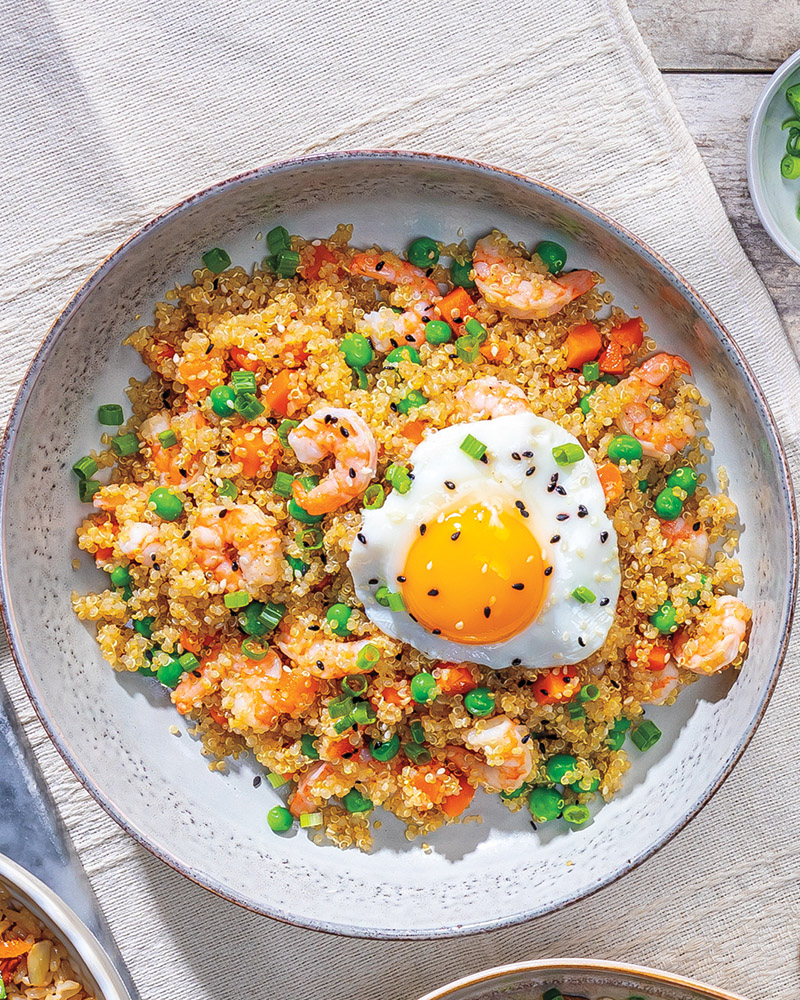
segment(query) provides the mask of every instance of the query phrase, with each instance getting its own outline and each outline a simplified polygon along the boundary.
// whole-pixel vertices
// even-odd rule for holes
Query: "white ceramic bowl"
[[[785,95],[786,87],[800,83],[800,49],[783,62],[773,74],[758,100],[752,113],[747,142],[747,171],[749,188],[756,211],[766,231],[779,248],[796,263],[800,263],[800,179],[788,180],[782,176],[780,168],[781,161],[786,152],[787,131],[781,129],[783,122],[795,117]]]
[[[795,586],[795,542],[792,497],[782,452],[767,407],[739,351],[704,304],[667,264],[611,221],[551,187],[473,162],[419,154],[369,152],[330,155],[268,166],[201,193],[147,226],[107,260],[65,309],[32,364],[12,413],[0,462],[1,589],[11,646],[35,708],[69,765],[101,804],[131,835],[180,872],[243,906],[308,927],[377,938],[454,935],[521,921],[579,899],[633,868],[679,830],[720,784],[743,750],[768,702],[786,642]],[[633,765],[621,793],[583,829],[570,831],[559,821],[534,832],[523,813],[511,814],[499,801],[477,796],[484,823],[449,826],[428,839],[431,851],[408,841],[399,822],[381,812],[376,850],[369,855],[316,846],[302,832],[278,838],[266,826],[266,811],[282,794],[251,786],[258,769],[249,761],[232,764],[228,777],[210,771],[192,738],[170,736],[169,726],[182,724],[163,689],[135,674],[117,675],[102,662],[90,628],[75,620],[69,594],[106,585],[86,555],[75,573],[75,528],[87,511],[77,498],[71,463],[98,443],[97,404],[122,399],[129,375],[146,371],[135,353],[120,342],[175,280],[187,280],[204,250],[219,245],[246,266],[264,256],[264,244],[254,238],[279,221],[298,234],[327,235],[342,221],[355,223],[354,242],[401,248],[421,232],[451,242],[461,229],[470,240],[498,225],[516,239],[555,238],[569,249],[570,265],[600,269],[623,308],[640,307],[659,345],[687,356],[711,405],[708,420],[716,448],[708,470],[722,463],[730,470],[744,528],[741,553],[747,576],[745,598],[755,611],[750,652],[743,673],[702,680],[682,694],[675,708],[652,712],[666,736],[645,756],[632,749]]]
[[[70,961],[83,986],[99,1000],[132,1000],[113,964],[93,934],[68,906],[44,883],[4,855],[0,855],[0,882],[9,892],[12,898],[21,904],[54,933],[68,951]]]
[[[539,1000],[546,990],[557,988],[567,997],[583,1000],[744,1000],[735,995],[682,977],[651,969],[612,962],[574,959],[554,959],[498,967],[464,978],[425,995],[421,1000]]]

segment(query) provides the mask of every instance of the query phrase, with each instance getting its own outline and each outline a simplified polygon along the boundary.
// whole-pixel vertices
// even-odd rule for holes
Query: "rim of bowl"
[[[96,937],[68,905],[45,883],[5,855],[0,854],[0,879],[10,888],[11,896],[29,909],[32,903],[47,915],[46,923],[50,928],[84,964],[99,988],[98,1000],[131,1000],[131,995],[124,985],[114,964]]]
[[[559,959],[555,958],[515,963],[491,968],[462,978],[424,995],[418,1000],[444,1000],[455,996],[463,988],[502,979],[514,973],[531,971],[544,972],[549,970],[562,971],[612,972],[627,976],[637,976],[654,984],[670,985],[704,992],[707,1000],[745,1000],[745,998],[688,978],[648,967],[603,960],[569,958]]]
[[[795,263],[800,264],[800,247],[791,243],[784,235],[775,220],[765,194],[757,153],[757,147],[762,131],[767,110],[772,100],[787,78],[800,67],[800,48],[787,58],[774,72],[762,91],[753,110],[748,131],[746,147],[746,164],[748,185],[752,201],[762,226],[775,244]]]
[[[769,681],[755,714],[712,786],[654,843],[595,884],[553,906],[541,906],[522,913],[484,919],[474,924],[434,928],[404,929],[355,926],[303,917],[259,902],[194,869],[146,834],[101,790],[74,755],[68,743],[40,701],[15,632],[4,544],[0,544],[0,615],[16,667],[39,720],[71,771],[96,801],[137,843],[190,881],[243,908],[295,926],[328,933],[370,939],[413,940],[464,936],[515,925],[563,908],[591,895],[637,868],[686,827],[715,794],[742,755],[762,719],[774,691],[787,648],[798,585],[798,533],[794,491],[781,437],[768,403],[744,355],[728,331],[693,287],[659,254],[617,222],[576,197],[520,173],[472,159],[425,152],[388,149],[361,149],[337,151],[276,161],[240,173],[190,195],[139,228],[102,261],[63,308],[40,345],[22,381],[9,416],[0,449],[0,542],[5,532],[6,499],[9,489],[9,459],[30,393],[63,326],[129,246],[144,239],[152,229],[165,224],[188,207],[230,187],[303,166],[352,160],[407,161],[443,166],[504,178],[547,196],[585,214],[611,234],[631,244],[643,258],[671,281],[717,334],[721,347],[727,347],[764,422],[771,454],[781,473],[784,506],[788,513],[790,561],[789,598]]]

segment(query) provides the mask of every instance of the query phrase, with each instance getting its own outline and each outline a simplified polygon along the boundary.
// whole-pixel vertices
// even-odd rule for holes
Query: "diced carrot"
[[[647,669],[653,672],[661,672],[671,659],[671,654],[668,648],[657,645],[652,647],[649,654],[647,664]]]
[[[0,960],[13,959],[25,955],[33,948],[33,943],[29,943],[21,940],[0,940]]]
[[[243,426],[235,429],[232,433],[232,444],[231,453],[234,459],[242,463],[242,475],[248,478],[255,478],[259,473],[268,471],[272,466],[272,462],[267,460],[268,453],[265,447],[262,431]]]
[[[177,368],[179,381],[185,385],[187,390],[186,396],[193,401],[198,400],[204,393],[213,387],[225,381],[226,372],[221,353],[216,349],[207,355],[185,358],[179,362]]]
[[[568,368],[580,369],[583,365],[596,359],[602,347],[602,341],[597,327],[591,321],[574,327],[569,332],[566,339],[567,353],[566,364]]]
[[[418,420],[414,420],[406,423],[400,433],[413,443],[417,444],[421,442],[423,438],[423,431],[427,425],[424,421]]]
[[[410,702],[410,693],[404,687],[396,686],[387,686],[381,689],[380,694],[385,702],[400,707],[406,707]]]
[[[5,983],[9,983],[22,962],[22,956],[15,958],[9,958],[0,960],[0,976]]]
[[[179,641],[184,650],[197,654],[203,650],[204,646],[204,641],[203,637],[195,635],[190,632],[185,628],[180,634]]]
[[[222,728],[227,730],[229,728],[227,719],[223,713],[213,706],[209,706],[208,712],[212,719]]]
[[[622,496],[624,492],[624,484],[622,476],[617,465],[610,463],[606,463],[598,468],[597,473],[605,495],[606,503],[613,503],[619,500]]]
[[[578,675],[572,666],[564,668],[556,668],[538,675],[533,683],[533,693],[539,706],[569,702],[575,696],[580,687]]]
[[[268,407],[284,417],[288,416],[289,396],[292,386],[291,372],[283,368],[274,378],[263,394],[263,400]]]
[[[619,375],[625,372],[628,357],[643,341],[642,318],[636,317],[612,329],[609,335],[609,342],[607,348],[599,357],[599,367],[604,373]]]
[[[506,343],[498,341],[486,341],[479,349],[481,354],[487,361],[497,363],[503,363],[507,360],[511,353],[510,349]]]
[[[257,371],[261,363],[257,358],[253,358],[246,349],[238,347],[232,347],[230,350],[230,357],[232,361],[240,370]]]
[[[441,693],[448,695],[459,694],[464,694],[476,688],[478,685],[469,667],[465,665],[456,663],[439,663],[433,671],[434,676]]]
[[[474,301],[463,288],[458,287],[436,302],[435,311],[440,318],[446,321],[456,335],[462,335],[464,322],[468,317],[473,316],[477,310]]]
[[[110,560],[113,556],[113,548],[103,547],[105,548],[98,548],[95,554],[95,559],[98,564]]]
[[[337,263],[339,258],[325,245],[321,244],[313,247],[307,263],[304,263],[300,268],[301,273],[307,281],[313,281],[319,279],[319,273],[323,263]]]
[[[441,807],[444,813],[451,817],[455,817],[461,814],[468,808],[472,801],[475,793],[475,789],[468,781],[466,777],[460,774],[455,774],[461,785],[461,790],[451,795],[447,796],[442,800]]]
[[[412,780],[413,785],[425,794],[435,804],[440,804],[445,797],[444,783],[449,773],[445,771],[440,764],[432,764],[418,768]]]
[[[342,758],[344,754],[352,754],[355,749],[351,743],[349,738],[346,737],[341,739],[332,741],[328,744],[326,754],[332,760],[338,760]]]

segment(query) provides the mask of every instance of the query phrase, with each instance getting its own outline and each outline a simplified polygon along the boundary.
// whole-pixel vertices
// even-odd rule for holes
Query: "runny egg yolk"
[[[409,550],[400,582],[402,595],[407,609],[421,625],[433,633],[461,643],[474,645],[502,642],[519,633],[536,618],[543,602],[547,581],[541,548],[527,525],[523,510],[502,503],[476,502],[439,515],[421,527]]]

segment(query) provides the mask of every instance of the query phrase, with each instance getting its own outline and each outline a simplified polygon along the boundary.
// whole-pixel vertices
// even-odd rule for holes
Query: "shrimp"
[[[181,414],[172,417],[167,410],[158,411],[143,422],[140,429],[140,434],[150,446],[151,458],[160,485],[188,487],[196,481],[201,473],[197,469],[200,453],[187,454],[182,439],[187,432],[197,431],[208,425],[198,410],[191,408]],[[170,430],[177,431],[178,443],[169,448],[164,447],[157,435]]]
[[[262,733],[272,730],[281,715],[297,717],[309,709],[315,701],[319,684],[317,679],[300,670],[291,670],[285,667],[277,653],[270,649],[260,661],[247,660],[238,655],[233,655],[233,664],[221,682],[222,696],[222,709],[228,717],[232,731]]]
[[[218,691],[225,669],[220,666],[215,656],[207,656],[202,659],[195,670],[185,673],[171,694],[171,698],[180,714],[185,715],[195,709],[200,708],[205,699]]]
[[[359,654],[368,645],[375,645],[386,657],[394,657],[400,650],[400,646],[382,635],[361,640],[344,641],[333,639],[317,638],[315,633],[304,631],[297,636],[298,626],[293,629],[283,623],[276,636],[274,645],[299,667],[312,672],[314,676],[323,679],[336,679],[352,674],[360,674],[364,669],[358,665]]]
[[[556,314],[574,299],[590,290],[597,283],[593,273],[587,270],[572,271],[557,278],[537,272],[529,261],[522,257],[507,238],[496,230],[476,242],[473,254],[474,281],[487,303],[508,316],[520,319],[542,319]]]
[[[701,522],[690,523],[682,515],[673,521],[662,521],[661,528],[662,535],[685,552],[687,556],[701,563],[706,563],[709,547],[709,535],[702,529]]]
[[[513,791],[521,787],[532,771],[533,765],[531,752],[525,742],[529,734],[527,729],[504,715],[493,717],[488,723],[474,726],[466,732],[465,747],[451,746],[446,747],[446,757],[468,777],[472,784],[480,785],[490,792]],[[478,756],[477,752],[482,753],[484,759]]]
[[[649,696],[640,699],[642,703],[658,705],[664,704],[679,684],[679,673],[675,666],[672,662],[668,662],[660,671],[648,674],[648,679],[650,683],[650,691]]]
[[[623,381],[627,396],[632,393],[632,400],[624,410],[619,420],[622,430],[638,439],[642,445],[644,454],[654,458],[668,457],[683,449],[696,432],[691,417],[673,411],[663,418],[656,420],[646,403],[672,373],[691,375],[691,366],[680,356],[661,353],[648,359]]]
[[[334,456],[335,465],[318,485],[308,490],[297,479],[293,485],[294,499],[304,510],[313,515],[329,513],[361,495],[377,472],[377,442],[367,423],[351,409],[325,407],[307,417],[289,433],[288,440],[299,461],[305,464],[316,465],[328,455]]]
[[[456,393],[457,409],[464,420],[488,419],[526,412],[530,412],[530,406],[523,390],[519,387],[492,376],[474,379]]]
[[[229,591],[244,589],[251,590],[272,585],[278,580],[282,570],[281,538],[272,521],[254,504],[243,504],[229,507],[211,505],[199,508],[191,530],[191,545],[196,560],[203,570],[210,573]]]
[[[709,607],[697,618],[693,629],[684,629],[674,638],[673,651],[679,666],[696,673],[710,675],[725,669],[743,652],[748,623],[752,615],[751,610],[739,599],[729,594],[715,598]]]
[[[144,566],[152,566],[158,563],[162,556],[164,549],[159,530],[157,527],[146,522],[133,521],[122,524],[117,539],[117,543],[120,550],[126,557],[135,561]]]
[[[406,294],[405,311],[400,314],[385,306],[366,314],[360,322],[358,331],[369,336],[376,350],[382,354],[406,343],[418,348],[425,340],[425,324],[433,318],[433,304],[442,297],[438,286],[426,275],[425,271],[389,253],[359,253],[350,260],[349,269],[351,274],[372,278],[404,288]]]
[[[284,451],[277,433],[273,427],[269,426],[263,428],[243,426],[233,430],[231,437],[231,456],[242,464],[242,475],[250,479],[267,474],[272,470]]]

